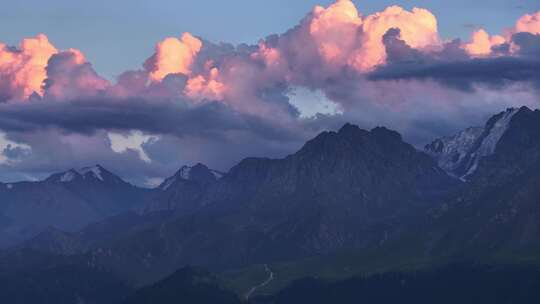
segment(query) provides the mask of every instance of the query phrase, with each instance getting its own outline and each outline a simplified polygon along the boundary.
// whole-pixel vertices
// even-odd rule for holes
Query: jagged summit
[[[162,184],[158,186],[158,189],[165,191],[175,184],[187,181],[197,182],[200,183],[205,184],[217,181],[225,174],[216,170],[210,169],[205,165],[201,163],[197,163],[197,164],[193,166],[189,166],[185,165],[178,170],[174,175],[164,180]]]
[[[166,179],[156,188],[157,192],[156,195],[146,207],[146,211],[175,210],[185,212],[191,211],[197,209],[199,205],[198,201],[205,191],[210,187],[215,184],[223,177],[224,173],[209,168],[200,162],[192,166],[183,165],[173,176]]]
[[[495,153],[498,144],[501,139],[510,128],[515,117],[520,113],[533,112],[529,108],[525,107],[520,108],[510,108],[490,118],[487,122],[484,127],[472,127],[460,132],[456,135],[440,138],[425,146],[425,151],[436,159],[440,167],[449,173],[466,181],[477,169],[482,159]]]
[[[59,173],[53,174],[48,178],[44,181],[51,182],[71,183],[73,182],[90,181],[113,184],[125,183],[122,179],[104,168],[98,164],[93,166],[80,168],[81,169],[71,169],[67,171]]]
[[[326,152],[333,154],[348,151],[360,150],[363,153],[369,151],[380,153],[381,149],[403,149],[413,150],[413,147],[402,140],[402,136],[397,132],[384,127],[375,127],[369,131],[361,128],[359,126],[349,123],[345,123],[337,132],[331,131],[322,132],[304,145],[296,155],[319,154]]]

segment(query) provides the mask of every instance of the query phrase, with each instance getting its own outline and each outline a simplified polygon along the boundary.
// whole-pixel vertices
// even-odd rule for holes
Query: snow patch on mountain
[[[65,172],[51,175],[47,180],[53,182],[70,183],[76,181],[82,180],[103,182],[112,183],[118,184],[123,182],[120,178],[115,176],[97,164],[96,166],[86,167],[79,169],[71,169]]]
[[[211,172],[217,180],[221,179],[224,175],[222,172],[214,171],[216,170],[211,170]]]
[[[73,181],[76,177],[77,176],[77,172],[75,172],[72,170],[69,171],[63,174],[60,178],[60,182],[66,183],[69,182]]]
[[[494,117],[483,127],[471,127],[455,135],[441,138],[434,141],[425,147],[425,151],[437,160],[440,167],[452,175],[458,177],[464,181],[477,170],[479,163],[481,159],[494,153],[498,143],[508,128],[513,116],[520,110],[517,108],[512,108]]]
[[[164,191],[171,187],[176,181],[176,176],[172,176],[174,177],[167,178],[159,187],[162,191]]]
[[[494,123],[490,130],[487,130],[487,136],[483,137],[482,141],[478,149],[471,154],[472,163],[464,177],[465,178],[469,176],[476,171],[480,160],[481,159],[494,153],[497,145],[499,141],[506,131],[513,117],[520,109],[510,109],[504,112],[503,116]]]
[[[98,166],[94,166],[92,167],[87,167],[83,168],[78,171],[83,177],[86,177],[89,173],[92,175],[89,175],[101,181],[104,181],[102,174],[101,168]]]
[[[198,164],[194,166],[183,166],[175,175],[168,178],[164,180],[158,188],[163,191],[165,191],[175,184],[180,181],[193,181],[197,179],[197,178],[193,176],[198,174],[193,171],[197,171],[203,169],[207,171],[215,180],[221,179],[224,175],[224,173],[214,170],[210,169],[205,166],[201,164]]]
[[[454,172],[463,162],[467,155],[484,131],[484,128],[480,127],[471,127],[453,136],[444,137],[436,140],[426,147],[426,151],[437,158],[439,166],[447,172]]]

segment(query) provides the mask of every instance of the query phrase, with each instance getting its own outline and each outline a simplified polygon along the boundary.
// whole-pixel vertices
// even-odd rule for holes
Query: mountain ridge
[[[483,127],[471,127],[454,135],[444,137],[435,140],[424,147],[424,151],[429,154],[437,160],[440,167],[444,169],[450,174],[459,178],[465,181],[475,172],[481,159],[492,155],[495,151],[497,145],[508,129],[516,114],[531,111],[533,111],[524,106],[519,108],[510,108],[491,117]]]
[[[151,284],[186,266],[201,266],[220,272],[267,264],[277,271],[275,284],[283,283],[294,271],[272,266],[287,263],[291,268],[302,267],[303,261],[351,252],[364,261],[358,261],[364,271],[410,263],[429,263],[466,258],[485,260],[538,260],[540,249],[540,207],[540,111],[521,108],[499,113],[490,118],[482,130],[473,130],[475,140],[466,140],[467,134],[460,141],[466,147],[452,150],[469,154],[466,173],[475,168],[463,181],[450,175],[437,164],[437,159],[405,142],[399,133],[382,127],[365,130],[347,123],[340,130],[323,132],[310,140],[295,153],[280,159],[260,158],[245,158],[219,179],[203,164],[183,167],[172,177],[174,181],[165,189],[156,188],[149,197],[158,203],[156,208],[139,209],[131,215],[121,215],[90,226],[74,234],[53,229],[28,244],[28,248],[66,254],[107,270],[136,286]],[[334,270],[358,275],[344,262]],[[327,265],[310,272],[321,276],[329,269]],[[69,187],[70,183],[57,182],[54,187]],[[498,122],[502,122],[495,135],[490,133]],[[431,150],[442,151],[435,143]],[[114,230],[111,237],[102,237]]]
[[[79,170],[71,170],[53,174],[44,180],[33,182],[21,182],[5,184],[5,188],[0,187],[0,215],[9,223],[0,228],[0,248],[11,246],[35,236],[50,226],[69,232],[73,232],[82,228],[86,225],[114,215],[129,211],[145,203],[149,194],[148,190],[131,185],[101,166],[97,165]]]

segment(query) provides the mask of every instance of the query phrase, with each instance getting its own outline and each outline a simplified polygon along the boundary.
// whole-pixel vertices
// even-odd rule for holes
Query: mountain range
[[[148,303],[148,299],[193,281],[193,277],[210,277],[203,271],[184,268],[190,266],[203,267],[219,274],[220,284],[214,278],[201,280],[212,284],[185,291],[185,299],[200,290],[213,289],[225,304],[239,301],[220,286],[225,285],[239,295],[267,280],[260,264],[273,269],[271,279],[254,293],[275,292],[276,298],[258,298],[269,303],[292,303],[283,292],[296,295],[303,291],[290,283],[305,276],[345,280],[356,275],[419,268],[425,269],[454,261],[471,260],[486,263],[540,263],[540,111],[523,108],[509,109],[490,118],[483,127],[471,127],[455,135],[437,139],[420,150],[405,142],[399,133],[382,127],[367,131],[348,123],[337,131],[323,132],[308,142],[297,152],[281,159],[246,158],[225,173],[210,169],[202,164],[184,167],[154,189],[142,189],[129,184],[100,166],[54,174],[44,181],[0,184],[0,244],[6,248],[0,256],[0,267],[6,278],[18,277],[31,267],[27,260],[37,260],[54,268],[81,265],[94,276],[103,273],[127,286],[122,292],[129,303]],[[369,284],[361,280],[353,281],[345,285]],[[320,287],[329,292],[336,286],[330,284]],[[456,268],[466,276],[471,269]],[[131,291],[147,285],[130,296]]]
[[[150,191],[132,185],[100,166],[96,165],[78,170],[72,169],[65,172],[54,174],[43,181],[11,183],[0,185],[0,219],[0,248],[9,246],[31,237],[51,227],[70,232],[78,230],[89,224],[127,211],[136,208],[145,202]]]

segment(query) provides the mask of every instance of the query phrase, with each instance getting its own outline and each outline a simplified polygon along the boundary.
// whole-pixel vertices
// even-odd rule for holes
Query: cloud
[[[146,61],[144,65],[150,76],[153,81],[160,81],[169,74],[176,74],[180,73],[188,76],[191,72],[191,66],[193,63],[202,46],[202,41],[188,33],[184,33],[180,38],[170,37],[165,39],[157,44],[155,50],[155,54]]]
[[[214,102],[193,106],[188,102],[179,100],[175,102],[164,100],[130,99],[126,100],[106,99],[97,98],[75,100],[52,104],[45,101],[38,101],[33,103],[15,104],[0,104],[0,129],[15,132],[31,132],[42,129],[55,129],[68,133],[93,134],[101,130],[122,131],[138,130],[152,134],[168,134],[180,137],[188,135],[201,135],[218,137],[221,132],[249,130],[256,133],[263,138],[282,140],[299,138],[287,128],[279,128],[270,121],[261,119],[256,116],[235,111],[222,103]]]
[[[471,42],[464,45],[464,49],[472,56],[477,57],[487,56],[493,53],[493,48],[495,48],[506,43],[506,39],[502,36],[498,35],[490,36],[484,29],[480,29],[475,31],[472,35]]]
[[[518,54],[522,57],[539,60],[540,56],[540,34],[533,34],[525,32],[521,32],[513,35],[512,41],[518,48]]]
[[[185,95],[192,99],[197,101],[204,100],[223,100],[226,88],[226,85],[220,81],[220,73],[217,67],[212,67],[209,71],[207,76],[199,75],[193,78],[189,78],[184,89]]]
[[[0,43],[0,101],[28,99],[34,93],[41,95],[43,93],[42,88],[42,84],[46,76],[46,69],[49,58],[58,52],[45,35],[41,34],[33,38],[27,38],[23,40],[18,48],[14,47],[10,47],[4,44]]]
[[[148,143],[159,139],[159,137],[150,135],[146,135],[139,131],[132,131],[127,134],[115,133],[108,133],[108,137],[111,143],[111,148],[114,152],[119,153],[123,153],[129,150],[137,152],[141,160],[148,163],[152,162],[152,161],[145,151],[143,146]]]
[[[98,75],[93,69],[90,63],[87,62],[83,54],[79,50],[72,49],[67,51],[61,52],[50,57],[46,70],[46,74],[47,78],[43,81],[44,95],[44,99],[55,100],[67,100],[75,98],[88,97],[95,96],[110,86],[109,82]]]
[[[533,34],[540,34],[540,11],[533,14],[527,14],[521,17],[516,23],[514,30],[514,32],[527,32]]]
[[[7,131],[9,141],[23,143],[31,148],[31,153],[18,162],[0,167],[3,171],[43,178],[48,173],[99,163],[135,183],[143,185],[150,179],[162,178],[172,174],[182,165],[203,162],[217,169],[226,170],[244,157],[253,156],[265,156],[282,157],[301,146],[305,139],[313,135],[312,131],[303,129],[298,125],[275,125],[252,116],[236,112],[223,104],[215,102],[192,106],[185,102],[178,101],[174,103],[154,100],[99,100],[64,101],[50,105],[41,100],[36,104],[2,104],[0,128]]]
[[[338,1],[327,8],[316,6],[313,10],[312,14],[305,23],[309,33],[314,42],[317,47],[319,53],[326,62],[331,63],[343,64],[347,62],[353,50],[357,47],[359,30],[362,24],[362,20],[354,4],[350,1]]]
[[[370,80],[408,80],[415,79],[422,80],[431,79],[454,88],[471,91],[475,89],[480,85],[487,85],[496,90],[508,85],[525,84],[531,84],[535,86],[540,83],[540,61],[536,55],[540,54],[540,36],[527,33],[517,33],[512,35],[511,42],[519,48],[512,56],[482,56],[478,58],[452,58],[448,56],[441,56],[441,51],[431,53],[421,53],[407,45],[399,37],[399,32],[388,32],[385,42],[387,50],[397,60],[392,60],[391,64],[381,67],[368,75]],[[445,47],[442,52],[445,52]]]
[[[12,163],[23,160],[25,156],[31,153],[31,147],[25,144],[14,142],[6,138],[6,136],[4,133],[0,133],[0,164]]]
[[[361,71],[369,71],[378,65],[386,63],[386,51],[382,39],[383,35],[389,30],[393,28],[399,28],[401,33],[401,38],[410,46],[416,49],[422,49],[437,46],[439,41],[436,17],[426,9],[414,8],[409,12],[398,6],[391,6],[383,11],[366,17],[362,29],[364,34],[362,39],[362,43],[354,59],[353,65]]]

